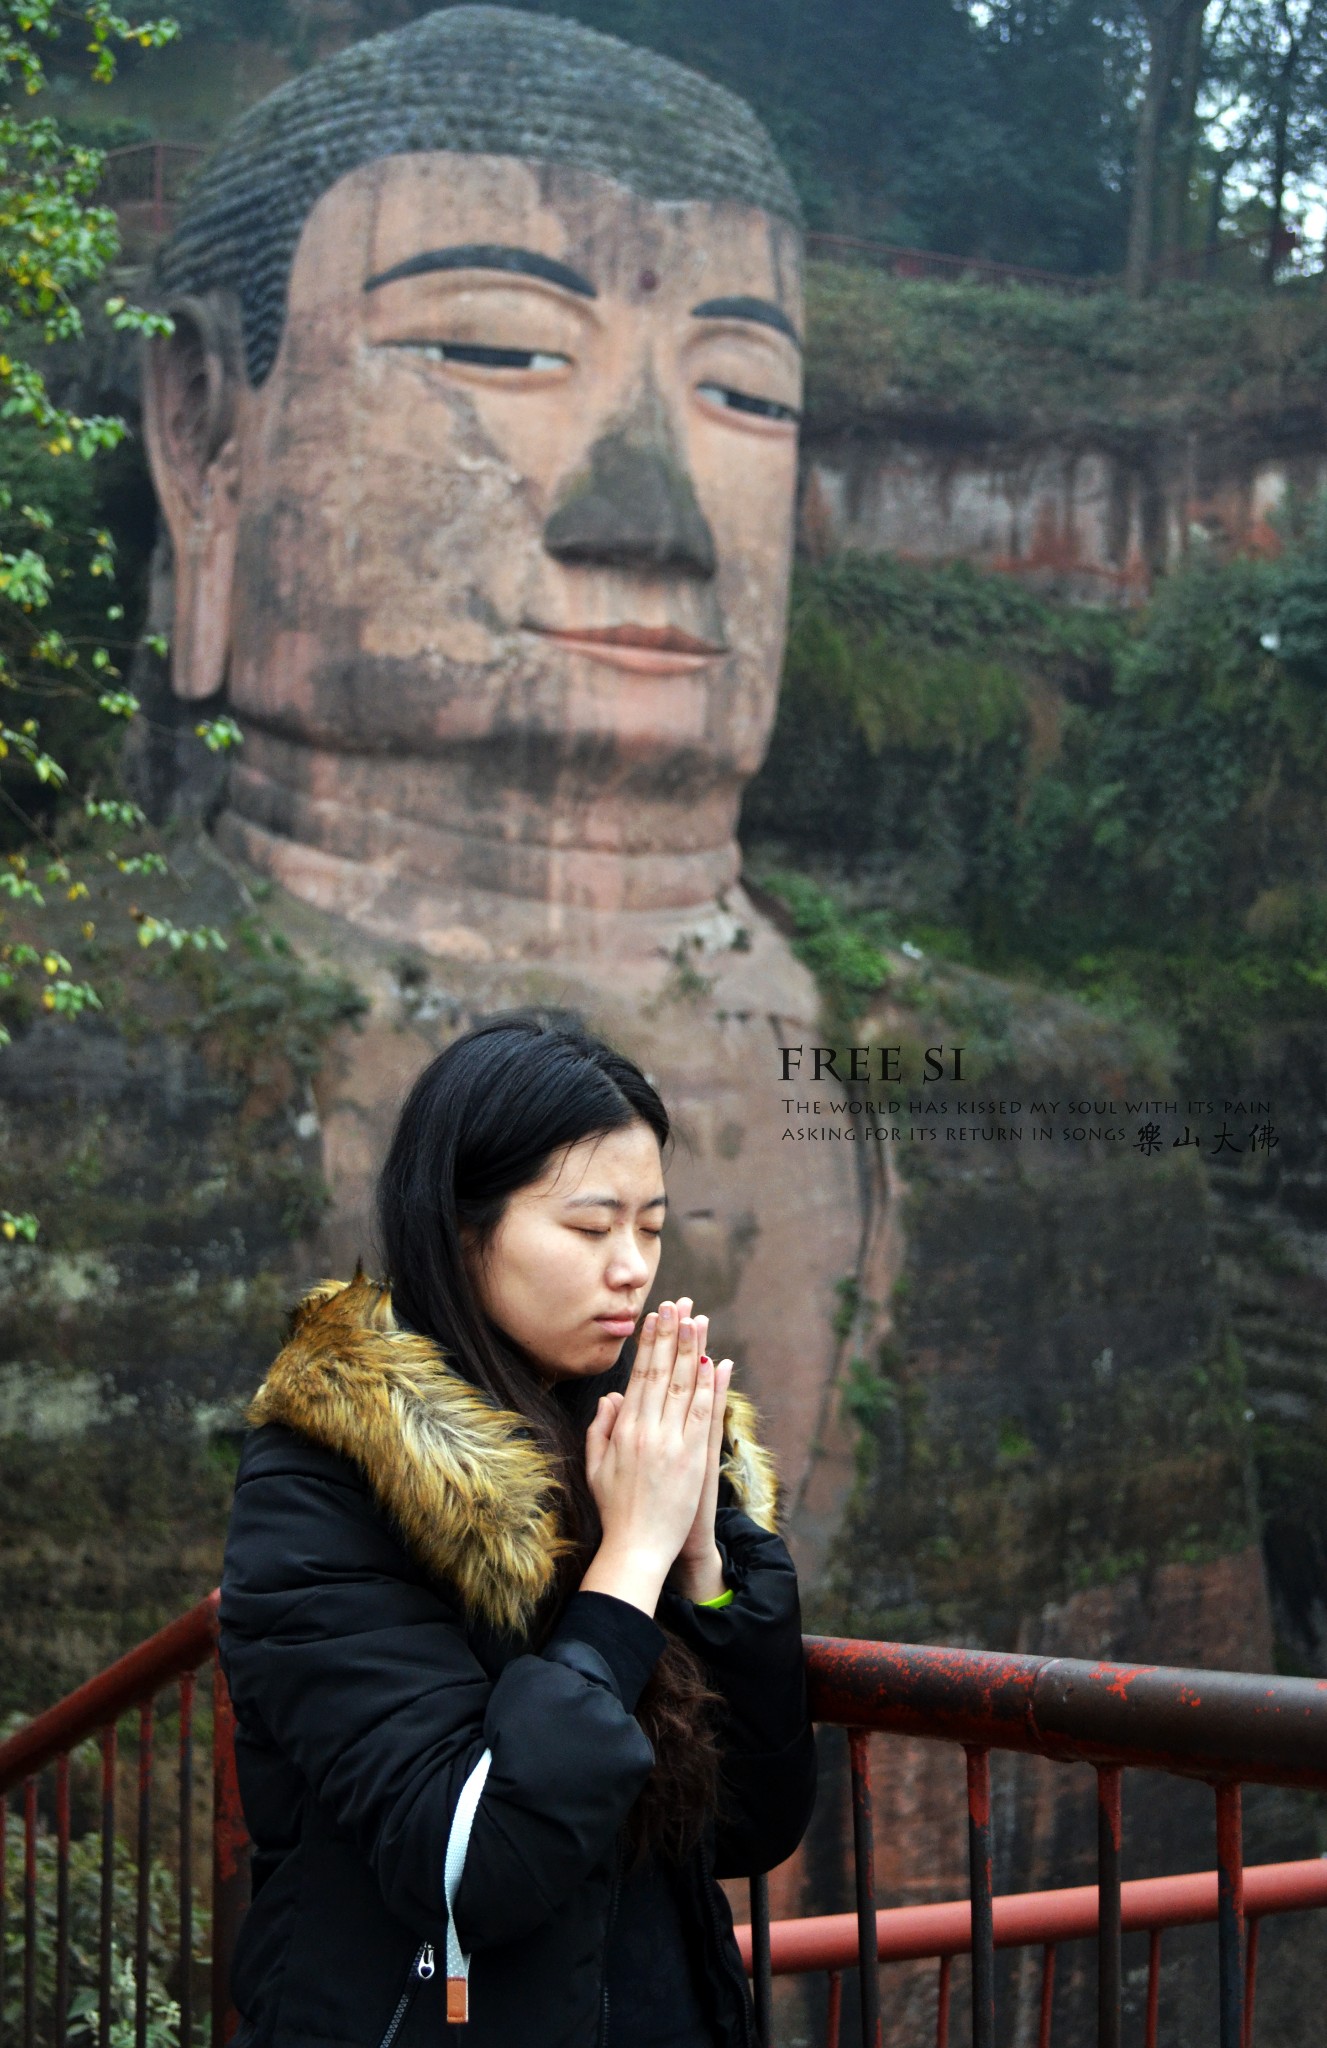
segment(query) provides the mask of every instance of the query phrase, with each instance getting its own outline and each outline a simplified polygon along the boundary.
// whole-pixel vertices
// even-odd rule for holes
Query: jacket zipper
[[[435,1973],[433,1945],[427,1941],[422,1943],[413,1961],[408,1978],[378,2048],[390,2048],[404,2020],[420,1982],[430,1980]]]
[[[621,1861],[621,1843],[616,1842],[608,1907],[606,1916],[602,1966],[601,1999],[601,2017],[597,2048],[607,2048],[610,2010],[608,1985],[607,1960],[608,1948],[618,1896]]]

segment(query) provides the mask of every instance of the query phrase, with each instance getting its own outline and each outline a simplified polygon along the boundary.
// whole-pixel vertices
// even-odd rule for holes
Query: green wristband
[[[708,1600],[692,1603],[700,1608],[717,1609],[725,1607],[733,1601],[734,1590],[729,1588],[718,1596]]]

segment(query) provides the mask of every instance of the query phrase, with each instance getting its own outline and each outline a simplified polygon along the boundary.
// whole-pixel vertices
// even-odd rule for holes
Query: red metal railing
[[[975,256],[961,256],[838,234],[814,232],[807,235],[808,254],[878,268],[901,278],[994,285],[1022,285],[1072,296],[1082,296],[1123,289],[1123,279],[1118,273],[1081,275],[995,261]],[[1211,249],[1176,251],[1156,258],[1149,264],[1148,279],[1152,286],[1175,282],[1238,282],[1241,272],[1247,279],[1253,267],[1249,259],[1260,259],[1252,275],[1257,276],[1269,241],[1266,230],[1251,235],[1225,236]],[[1276,261],[1280,265],[1302,245],[1296,234],[1283,232],[1278,242]]]
[[[174,1848],[177,1865],[179,2036],[182,2048],[194,2042],[193,1980],[194,1728],[198,1669],[212,1660],[212,1675],[211,2048],[223,2048],[236,2023],[227,1992],[228,1960],[248,1894],[248,1842],[237,1790],[230,1697],[215,1656],[219,1593],[215,1593],[0,1744],[0,2036],[5,2035],[7,1922],[9,1913],[7,1837],[11,1792],[21,1791],[23,1842],[23,1976],[19,2038],[23,2048],[35,2048],[39,2038],[65,2048],[70,2018],[71,1902],[71,1753],[92,1738],[100,1749],[100,1877],[97,1921],[96,2048],[111,2048],[119,1722],[131,1714],[137,1721],[134,1837],[135,1884],[133,1954],[135,2048],[145,2048],[147,2034],[158,1701],[172,1685],[178,1687],[177,1810]],[[55,1862],[54,1992],[47,2033],[38,2033],[38,1854],[41,1776],[52,1765]]]
[[[841,1969],[855,1954],[859,1976],[862,2048],[874,2048],[881,2035],[877,1962],[935,1957],[938,1966],[936,2042],[948,2042],[950,1965],[955,1954],[971,1954],[973,2048],[995,2048],[995,1948],[1040,1946],[1043,1951],[1039,2048],[1049,2048],[1057,1949],[1065,1941],[1095,1934],[1098,1950],[1098,2045],[1119,2048],[1121,2037],[1121,1935],[1126,1928],[1150,1933],[1145,2048],[1157,2048],[1161,1934],[1166,1927],[1217,1921],[1217,2000],[1220,2048],[1252,2048],[1259,1923],[1269,1914],[1327,1905],[1327,1858],[1243,1869],[1240,1786],[1249,1783],[1327,1790],[1327,1682],[1042,1658],[955,1649],[810,1638],[808,1644],[814,1717],[849,1730],[857,1913],[776,1925],[766,1958],[755,1923],[744,1949],[768,2013],[770,1973],[830,1972],[828,2045],[837,2048]],[[867,1737],[874,1730],[946,1741],[965,1750],[968,1790],[969,1900],[961,1903],[876,1912],[871,1772]],[[992,1897],[990,1758],[993,1749],[1094,1766],[1097,1774],[1097,1886],[998,1899]],[[1121,1777],[1132,1766],[1209,1782],[1214,1794],[1217,1871],[1121,1883]]]
[[[832,233],[812,232],[806,237],[808,254],[870,265],[901,277],[1002,285],[1021,284],[1076,295],[1091,294],[1118,284],[1118,279],[1099,276],[1084,276],[995,261],[975,256],[960,256]]]
[[[124,146],[107,151],[98,198],[114,209],[123,224],[143,227],[154,236],[164,235],[173,224],[175,209],[189,177],[206,152],[201,145],[159,141]]]
[[[826,2048],[840,2046],[844,1971],[856,1964],[863,2048],[881,2041],[878,1964],[930,1958],[937,1963],[936,2044],[949,2044],[952,1959],[971,1956],[973,2048],[994,2048],[996,1949],[1042,1949],[1039,2048],[1050,2046],[1056,1960],[1061,1943],[1096,1938],[1099,2048],[1120,2044],[1122,1934],[1149,1933],[1146,2048],[1157,2048],[1161,1939],[1166,1928],[1217,1922],[1216,1996],[1221,2048],[1252,2048],[1259,1924],[1266,1915],[1327,1905],[1327,1857],[1244,1868],[1241,1841],[1242,1783],[1327,1789],[1327,1683],[1222,1672],[1195,1672],[846,1640],[807,1638],[814,1718],[847,1730],[851,1769],[856,1912],[770,1923],[768,1879],[751,1879],[751,1924],[737,1933],[753,1981],[760,2038],[771,2043],[772,1977],[817,1972],[828,1974]],[[18,2036],[23,2048],[66,2047],[71,2011],[71,1753],[91,1736],[100,1744],[100,1887],[95,2008],[97,2048],[110,2048],[118,1732],[122,1717],[137,1716],[133,1959],[135,2048],[147,2048],[158,1700],[178,1686],[177,1809],[172,1845],[177,1867],[180,2048],[197,2048],[193,1994],[194,1714],[197,1671],[212,1659],[211,2045],[223,2048],[235,2024],[227,1999],[228,1963],[247,1893],[247,1842],[238,1798],[229,1697],[215,1657],[218,1595],[212,1596],[0,1745],[0,1874],[4,1873],[10,1794],[21,1794],[23,1963]],[[965,1750],[968,1793],[969,1895],[965,1901],[877,1910],[870,1732],[927,1737]],[[995,1749],[1094,1766],[1097,1774],[1097,1885],[993,1897],[989,1762]],[[1126,1768],[1148,1768],[1210,1783],[1214,1794],[1217,1870],[1121,1882],[1121,1776]],[[39,1844],[54,1818],[54,1958],[46,1995],[39,1987]],[[0,1972],[9,1902],[0,1884]],[[0,2030],[7,2000],[0,1974]]]
[[[962,256],[834,233],[814,232],[806,236],[809,254],[880,268],[899,277],[1000,285],[1022,285],[1077,296],[1120,287],[1121,278],[1111,275],[1085,276],[971,256]],[[207,152],[203,145],[156,140],[107,150],[99,197],[115,210],[125,228],[144,228],[152,237],[161,237],[173,227],[175,211],[190,176]],[[1213,264],[1233,252],[1251,250],[1261,253],[1267,243],[1265,234],[1224,238],[1217,251],[1181,251],[1155,261],[1149,270],[1152,283],[1208,277]],[[1293,232],[1284,231],[1279,256],[1289,255],[1297,244]]]

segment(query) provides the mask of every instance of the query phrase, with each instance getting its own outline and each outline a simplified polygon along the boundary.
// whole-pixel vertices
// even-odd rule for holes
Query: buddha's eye
[[[796,409],[781,402],[753,395],[743,391],[711,382],[702,382],[696,386],[697,395],[728,409],[776,421],[796,423],[801,417]]]
[[[433,361],[455,363],[497,370],[530,371],[548,371],[570,366],[571,358],[564,354],[541,350],[462,343],[401,342],[394,344]]]

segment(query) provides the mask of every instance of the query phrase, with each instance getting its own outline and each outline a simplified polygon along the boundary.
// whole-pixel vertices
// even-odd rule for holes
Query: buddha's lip
[[[582,627],[554,628],[530,623],[529,629],[570,649],[637,673],[662,673],[691,671],[728,652],[723,645],[705,641],[674,626],[653,627],[630,623],[606,627]]]

